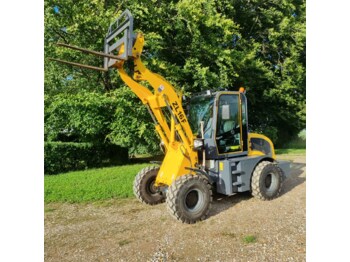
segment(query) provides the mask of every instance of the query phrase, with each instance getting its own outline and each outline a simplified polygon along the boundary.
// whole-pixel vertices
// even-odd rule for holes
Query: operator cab
[[[207,159],[219,159],[229,157],[248,155],[247,142],[248,137],[247,118],[247,114],[246,97],[242,92],[226,91],[212,93],[210,92],[203,93],[193,97],[190,101],[188,111],[189,112],[188,119],[195,136],[201,138],[204,136],[204,147],[206,151]],[[203,121],[203,127],[204,135],[201,133],[201,121]]]

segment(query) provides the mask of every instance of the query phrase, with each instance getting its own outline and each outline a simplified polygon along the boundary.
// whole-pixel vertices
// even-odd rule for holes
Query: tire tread
[[[276,166],[277,168],[276,169],[279,175],[280,183],[279,187],[276,193],[273,197],[268,197],[264,195],[260,188],[260,178],[261,174],[266,166],[271,165],[277,165],[275,163],[267,161],[263,161],[258,164],[254,170],[252,177],[251,183],[251,187],[252,195],[257,198],[261,200],[271,200],[278,197],[280,194],[282,186],[283,177],[282,170],[277,166]]]
[[[165,202],[165,197],[162,198],[156,201],[150,201],[144,198],[141,191],[141,184],[144,178],[145,179],[146,179],[149,172],[159,169],[159,167],[157,166],[148,166],[139,171],[140,172],[136,175],[133,186],[133,190],[134,194],[139,201],[143,203],[151,205],[155,205],[160,203]]]
[[[211,186],[208,182],[208,180],[198,175],[185,175],[178,177],[168,189],[166,200],[168,210],[172,217],[184,223],[192,224],[206,219],[208,216],[212,203],[213,198],[212,197],[212,191]],[[205,184],[210,194],[209,199],[209,204],[207,209],[203,215],[199,219],[193,220],[195,219],[190,219],[186,217],[179,207],[178,201],[176,201],[179,197],[181,187],[186,183],[192,180],[197,180]]]

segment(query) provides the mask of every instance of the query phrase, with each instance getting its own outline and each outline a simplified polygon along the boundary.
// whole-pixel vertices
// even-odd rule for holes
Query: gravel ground
[[[140,203],[134,199],[118,200],[89,204],[45,204],[45,261],[306,261],[306,225],[305,221],[306,209],[306,167],[305,156],[281,156],[280,158],[293,160],[291,175],[285,180],[281,196],[271,201],[261,201],[252,197],[248,194],[238,194],[230,197],[222,196],[215,196],[209,218],[194,225],[183,224],[173,219],[167,212],[165,204],[154,206],[148,206]],[[254,236],[256,240],[249,243],[244,240],[248,236]]]

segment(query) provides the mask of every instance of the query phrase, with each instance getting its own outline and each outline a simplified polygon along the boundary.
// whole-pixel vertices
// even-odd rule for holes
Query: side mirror
[[[222,106],[222,110],[221,119],[224,120],[229,120],[230,118],[230,106],[228,105],[224,105]]]

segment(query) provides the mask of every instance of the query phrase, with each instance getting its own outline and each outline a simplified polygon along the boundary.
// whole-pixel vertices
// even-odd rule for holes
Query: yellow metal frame
[[[252,150],[251,147],[251,139],[254,138],[258,138],[262,139],[266,141],[270,144],[271,150],[271,154],[272,154],[271,158],[275,160],[276,160],[276,157],[273,143],[272,142],[269,138],[264,135],[255,133],[248,133],[248,156],[261,156],[265,155],[265,153],[258,150]]]
[[[152,72],[145,67],[141,60],[141,55],[144,44],[144,39],[143,34],[138,33],[133,48],[132,53],[134,65],[134,72],[133,79],[123,70],[124,61],[120,60],[113,65],[118,71],[122,79],[140,99],[144,104],[148,106],[156,121],[155,128],[163,143],[166,149],[166,154],[159,171],[155,182],[157,186],[164,185],[170,186],[177,177],[187,174],[194,174],[194,172],[185,168],[195,168],[198,163],[198,156],[197,152],[193,150],[193,144],[194,136],[191,129],[184,111],[182,105],[181,97],[175,92],[175,88],[161,76]],[[170,108],[170,113],[172,117],[169,126],[163,113],[161,108]],[[153,92],[144,86],[135,81],[146,81],[153,87]],[[119,55],[125,51],[123,47],[119,50]]]

